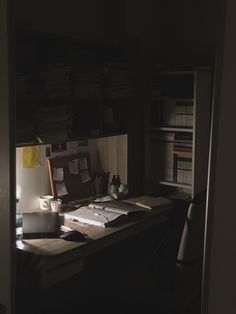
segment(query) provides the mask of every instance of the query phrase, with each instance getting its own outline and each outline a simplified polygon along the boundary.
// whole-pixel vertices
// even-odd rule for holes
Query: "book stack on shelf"
[[[19,29],[16,34],[17,62],[16,92],[17,112],[17,144],[31,144],[41,142],[46,143],[55,142],[58,137],[59,144],[65,140],[74,140],[86,137],[106,136],[127,132],[126,101],[128,94],[128,79],[127,50],[123,44],[119,42],[92,39],[86,40],[70,34],[56,33],[32,27],[28,29]],[[62,113],[62,106],[66,106],[66,114]]]
[[[152,133],[151,141],[152,149],[151,160],[151,164],[154,165],[151,170],[152,172],[156,173],[156,177],[162,180],[166,181],[173,182],[174,178],[174,160],[173,156],[174,148],[174,143],[175,133],[173,132],[159,132],[157,133]],[[161,163],[162,167],[158,167]],[[158,146],[158,151],[157,149]],[[157,168],[156,170],[154,169]]]
[[[40,90],[41,95],[44,95],[50,99],[57,99],[63,97],[68,97],[72,95],[71,80],[71,67],[63,65],[64,64],[59,64],[57,65],[47,65],[44,70],[38,73],[38,76],[41,88],[41,92]]]
[[[74,66],[72,73],[72,86],[73,102],[72,106],[74,115],[73,136],[77,137],[89,135],[99,135],[101,132],[101,86],[102,66],[97,64],[79,64]]]
[[[29,73],[19,72],[19,70],[16,74],[16,97],[20,103],[20,108],[16,108],[16,113],[17,119],[16,128],[17,142],[33,142],[35,138],[35,131],[34,122],[32,118],[32,114],[34,111],[34,105],[32,99],[33,90],[34,86],[32,77]]]
[[[185,184],[191,184],[192,182],[192,134],[190,133],[177,133],[175,134],[174,145],[173,153],[174,161],[174,181]]]
[[[32,82],[32,77],[30,74],[21,72],[17,72],[16,75],[16,96],[19,97],[23,97],[24,99],[32,96],[33,89]]]
[[[89,65],[85,65],[81,64],[74,67],[72,77],[73,77],[72,82],[73,80],[72,86],[73,84],[73,95],[75,98],[88,99],[96,98],[101,96],[101,73],[102,71],[101,66]]]
[[[45,103],[40,105],[38,109],[38,115],[37,132],[38,136],[43,143],[63,143],[68,139],[70,131],[72,127],[73,119],[73,115],[68,112],[68,105],[58,103],[50,104]]]
[[[129,87],[128,80],[128,68],[127,70],[128,65],[124,63],[120,63],[116,62],[118,63],[109,63],[104,66],[103,90],[103,94],[105,98],[120,97],[127,97],[129,92],[128,87]]]
[[[41,143],[62,143],[67,140],[72,126],[72,114],[70,114],[70,106],[66,100],[71,94],[71,68],[61,64],[59,65],[49,65],[45,66],[44,70],[38,73],[37,75],[40,85],[39,91],[40,95],[37,111],[37,135]]]

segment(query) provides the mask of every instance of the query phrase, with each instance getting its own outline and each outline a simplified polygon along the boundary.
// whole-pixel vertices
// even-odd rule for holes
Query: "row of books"
[[[154,105],[159,107],[159,121],[157,122],[160,126],[179,127],[187,127],[192,128],[193,126],[193,110],[194,106],[192,101],[180,100],[176,100],[171,98],[165,97],[166,98],[161,97],[159,103]]]
[[[152,154],[155,161],[153,160],[157,165],[162,165],[161,170],[158,166],[157,175],[161,180],[186,184],[191,184],[192,176],[192,134],[184,132],[185,133],[175,132],[159,132],[152,135]]]
[[[128,96],[129,92],[129,86],[128,69],[127,64],[121,63],[109,63],[111,64],[107,64],[104,68],[103,83],[103,93],[105,97],[117,97]]]
[[[175,181],[178,183],[189,184],[191,184],[192,178],[192,158],[180,157],[178,155],[174,154],[173,159],[174,157],[173,181]]]

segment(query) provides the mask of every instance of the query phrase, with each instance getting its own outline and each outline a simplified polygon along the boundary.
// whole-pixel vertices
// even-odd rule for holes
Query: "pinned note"
[[[53,168],[53,180],[58,181],[63,181],[64,179],[64,172],[63,168]]]
[[[63,196],[68,194],[68,191],[67,191],[65,183],[64,182],[62,183],[57,183],[56,186],[57,193],[58,197]]]
[[[27,147],[23,147],[21,151],[22,163],[22,167],[25,168],[33,168],[40,167],[40,150],[39,146],[31,146]]]
[[[71,174],[79,174],[79,166],[78,159],[74,159],[74,160],[68,162],[69,172]]]

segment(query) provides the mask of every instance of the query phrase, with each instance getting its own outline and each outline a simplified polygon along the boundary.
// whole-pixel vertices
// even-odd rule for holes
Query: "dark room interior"
[[[232,208],[234,175],[233,166],[235,152],[228,140],[235,128],[233,121],[234,87],[232,83],[234,64],[233,27],[235,7],[232,0],[178,1],[91,0],[83,1],[28,0],[10,1],[2,0],[1,45],[0,64],[2,68],[0,93],[3,104],[1,111],[0,130],[3,152],[0,159],[3,170],[0,185],[1,214],[0,219],[4,226],[0,231],[0,244],[3,249],[3,275],[0,271],[0,314],[38,314],[94,312],[111,313],[202,314],[221,313],[220,309],[230,314],[234,299],[231,290],[220,298],[220,283],[233,282],[230,267],[235,259],[226,249],[235,244],[234,229],[221,213],[222,207]],[[56,217],[56,231],[51,232],[49,219],[43,221],[44,231],[35,230],[26,231],[26,217],[34,217],[38,227],[41,217]],[[230,259],[228,271],[223,264],[224,256]],[[223,247],[224,255],[220,254],[217,243]],[[231,157],[228,164],[224,152]],[[222,163],[226,167],[228,178],[223,170]],[[235,215],[227,208],[229,217]]]

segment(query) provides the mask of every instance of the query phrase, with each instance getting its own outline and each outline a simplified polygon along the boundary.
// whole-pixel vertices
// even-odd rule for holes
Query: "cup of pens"
[[[95,190],[96,195],[101,195],[102,193],[102,176],[100,175],[96,175],[94,180]]]
[[[101,172],[103,173],[99,173],[95,174],[94,179],[94,183],[95,191],[96,195],[102,195],[107,193],[108,186],[109,174],[111,173],[107,172]]]

